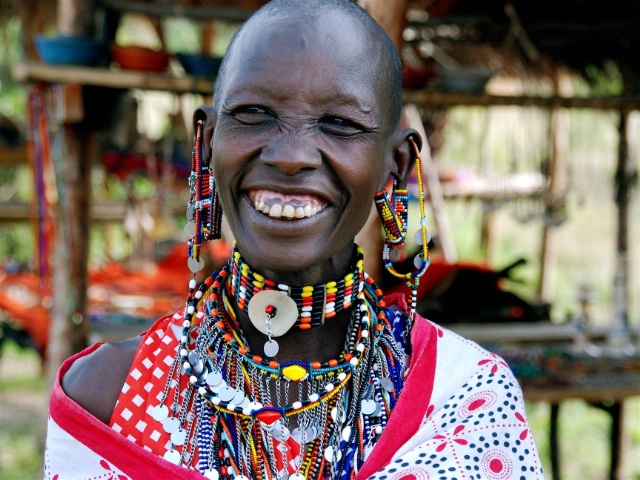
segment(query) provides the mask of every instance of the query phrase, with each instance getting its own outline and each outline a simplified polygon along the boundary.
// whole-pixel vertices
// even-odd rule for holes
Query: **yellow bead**
[[[302,379],[306,377],[308,373],[306,369],[298,365],[290,365],[283,368],[282,371],[282,375],[288,379],[292,381],[297,381]]]

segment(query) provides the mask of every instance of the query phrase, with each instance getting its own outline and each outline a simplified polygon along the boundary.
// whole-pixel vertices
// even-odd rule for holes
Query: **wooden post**
[[[556,215],[558,206],[566,192],[567,184],[567,162],[569,151],[570,119],[570,112],[565,108],[558,108],[551,110],[550,126],[551,148],[548,167],[549,187],[546,208],[546,213],[552,217]],[[540,262],[540,275],[538,289],[538,295],[541,300],[548,302],[552,300],[555,288],[558,243],[557,234],[557,225],[550,224],[547,218],[543,228]],[[558,95],[568,95],[570,91],[570,79],[568,73],[563,70],[558,70],[555,75],[556,91]]]
[[[399,52],[402,52],[403,40],[403,33],[406,21],[406,14],[409,2],[408,0],[358,0],[358,4],[364,8],[382,27],[394,42]]]
[[[63,88],[64,106],[62,114],[64,125],[64,162],[60,167],[65,173],[64,178],[58,178],[58,184],[66,191],[58,210],[57,224],[55,230],[53,268],[53,301],[49,339],[47,349],[47,383],[52,386],[59,365],[68,357],[86,346],[88,335],[88,321],[86,316],[87,264],[89,237],[89,216],[90,172],[92,161],[92,135],[82,127],[83,112],[82,85],[73,85]],[[75,35],[88,35],[93,16],[92,3],[78,0],[58,0],[58,30],[60,34]]]
[[[629,119],[631,111],[623,108],[619,113],[619,122],[618,131],[619,137],[618,158],[615,179],[615,200],[617,211],[616,254],[616,263],[614,277],[614,307],[613,320],[609,337],[609,346],[614,354],[633,354],[634,347],[630,344],[629,327],[629,247],[628,243],[629,231],[630,195],[637,178],[637,173],[630,151],[630,137]]]

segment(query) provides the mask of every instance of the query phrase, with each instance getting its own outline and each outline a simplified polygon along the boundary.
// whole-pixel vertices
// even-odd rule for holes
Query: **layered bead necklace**
[[[191,280],[179,350],[168,378],[163,398],[152,414],[171,435],[171,447],[164,457],[175,463],[197,469],[208,479],[347,479],[358,470],[379,438],[401,391],[405,352],[397,342],[384,312],[385,304],[376,285],[363,271],[362,250],[358,248],[353,273],[340,282],[333,282],[322,287],[285,288],[263,278],[248,268],[237,251],[226,268],[209,276],[198,289]],[[231,305],[231,300],[251,314],[251,305],[243,306],[239,298],[250,304],[256,301],[264,286],[291,296],[287,299],[301,305],[308,293],[325,307],[328,302],[312,295],[314,291],[340,289],[339,300],[341,310],[351,306],[352,312],[343,351],[337,358],[322,362],[276,362],[250,352]],[[189,387],[175,396],[170,409],[164,403],[168,390],[176,385],[175,378],[181,364],[183,374],[189,376]],[[279,306],[267,305],[262,313],[268,318],[277,318]],[[295,315],[298,326],[315,322],[302,322],[300,318],[326,318],[326,311],[310,316]]]

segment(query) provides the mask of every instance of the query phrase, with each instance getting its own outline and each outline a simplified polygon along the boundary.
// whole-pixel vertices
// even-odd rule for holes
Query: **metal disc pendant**
[[[418,269],[420,269],[422,267],[423,261],[423,257],[422,253],[419,253],[414,259],[414,266]]]
[[[295,473],[289,477],[289,480],[305,480],[306,478],[305,476],[298,472]]]
[[[182,445],[184,442],[186,438],[186,434],[185,430],[181,429],[176,430],[172,432],[170,438],[171,438],[171,442],[175,445]]]
[[[167,418],[162,422],[164,431],[170,434],[179,429],[181,425],[181,423],[177,418],[173,417],[168,417],[170,418]]]
[[[163,404],[157,406],[152,410],[151,415],[156,421],[161,422],[167,418],[168,418],[169,410],[167,406]]]
[[[204,261],[201,259],[197,260],[194,258],[190,257],[187,261],[188,266],[189,270],[193,273],[196,273],[201,270],[204,266]]]
[[[195,223],[194,221],[190,221],[185,225],[184,230],[185,241],[186,240],[194,239],[193,238],[195,234]]]
[[[217,396],[221,399],[220,400],[225,402],[229,402],[234,398],[236,394],[236,390],[231,387],[227,385],[222,389],[220,391]]]
[[[218,480],[219,478],[219,474],[217,470],[212,469],[208,469],[204,472],[203,476],[209,480]]]
[[[271,357],[275,357],[277,354],[279,350],[279,345],[275,340],[271,339],[271,340],[267,341],[264,346],[264,352],[266,356]]]
[[[418,245],[422,246],[423,244],[422,235],[422,231],[423,230],[419,229],[415,232],[414,237],[415,241]],[[426,234],[427,242],[428,244],[431,240],[431,235],[430,231],[427,230]]]
[[[389,379],[385,377],[381,377],[383,378],[380,378],[380,383],[383,389],[387,391],[388,392],[393,392],[395,389],[394,383]]]
[[[361,402],[361,410],[362,414],[366,415],[370,415],[374,413],[376,411],[377,403],[376,401],[370,399],[366,399]]]
[[[221,372],[215,371],[210,373],[206,376],[206,383],[210,386],[216,386],[220,384],[223,380],[223,378]]]
[[[269,305],[276,308],[275,314],[271,320],[271,333],[272,337],[279,337],[286,333],[295,323],[298,317],[298,310],[295,301],[283,292],[275,290],[263,290],[253,296],[249,302],[248,309],[249,318],[254,326],[263,334],[268,335],[268,330],[265,310]]]
[[[181,457],[180,453],[175,450],[169,450],[164,454],[163,458],[168,461],[176,465],[179,465],[181,461]]]

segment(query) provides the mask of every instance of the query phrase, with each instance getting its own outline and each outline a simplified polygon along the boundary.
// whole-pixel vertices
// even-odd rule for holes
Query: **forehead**
[[[385,94],[385,57],[376,34],[360,22],[338,12],[329,12],[312,18],[302,18],[298,15],[281,15],[258,19],[242,32],[235,45],[228,63],[224,88],[226,94],[233,93],[249,86],[273,92],[291,93],[292,83],[297,83],[312,97],[306,100],[321,100],[323,96],[333,97],[337,94],[347,95],[371,104],[371,108],[379,107]]]

